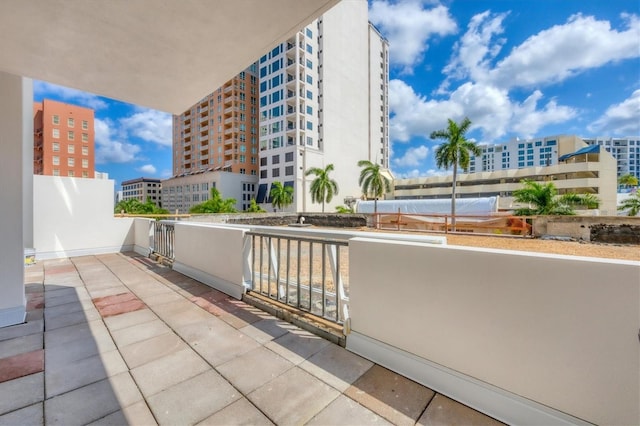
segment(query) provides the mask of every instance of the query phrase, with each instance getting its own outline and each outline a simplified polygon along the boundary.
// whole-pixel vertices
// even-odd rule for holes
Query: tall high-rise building
[[[201,171],[210,171],[219,170],[243,174],[257,175],[258,167],[258,82],[255,65],[253,64],[182,114],[173,116],[173,176],[179,176]]]
[[[628,174],[631,174],[640,179],[640,136],[626,137],[620,138],[610,137],[582,138],[588,145],[600,145],[616,159],[617,163],[617,173],[618,177]]]
[[[269,203],[269,190],[275,180],[294,188],[294,204],[287,209],[294,211],[318,211],[321,204],[312,204],[309,189],[314,176],[304,176],[311,167],[325,168],[329,163],[335,165],[331,176],[339,184],[339,195],[327,206],[329,210],[343,203],[344,197],[360,197],[358,160],[369,160],[388,168],[388,43],[369,22],[366,0],[355,0],[340,3],[286,41],[276,46],[259,59],[260,103],[260,165],[257,203]]]
[[[94,121],[94,111],[91,109],[50,100],[44,98],[43,102],[34,102],[34,174],[45,175],[94,178],[95,168]]]

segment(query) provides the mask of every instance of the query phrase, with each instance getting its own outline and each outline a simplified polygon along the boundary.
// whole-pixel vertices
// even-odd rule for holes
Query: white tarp
[[[393,213],[416,214],[451,214],[451,199],[413,199],[411,200],[379,200],[377,203],[377,213]],[[498,212],[498,195],[493,197],[471,198],[456,199],[456,215],[489,215]],[[363,201],[359,200],[356,205],[355,210],[358,213],[374,213],[374,201]]]

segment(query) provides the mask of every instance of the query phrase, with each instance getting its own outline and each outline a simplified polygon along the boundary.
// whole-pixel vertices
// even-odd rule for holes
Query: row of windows
[[[72,167],[76,166],[75,165],[75,158],[73,157],[68,157],[67,160],[67,166]],[[53,156],[52,159],[52,164],[55,165],[60,165],[60,157],[58,156]],[[89,164],[88,159],[82,159],[82,168],[88,168]]]
[[[60,150],[60,145],[57,141],[52,144],[52,148],[53,152],[59,152]],[[72,154],[75,153],[75,145],[71,144],[70,144],[68,145],[67,146],[67,152]],[[89,147],[83,145],[82,148],[82,155],[89,155]]]
[[[75,177],[75,171],[71,170],[69,170],[67,174],[68,177]],[[53,169],[53,176],[60,176],[60,170],[58,169]],[[84,178],[88,178],[89,176],[88,172],[87,171],[83,171],[81,175]]]
[[[59,129],[54,128],[53,130],[52,128],[52,134],[53,138],[59,139],[60,137],[60,133]],[[73,131],[68,131],[67,134],[67,139],[70,140],[75,140],[75,132]],[[86,133],[81,133],[81,138],[83,142],[88,142],[88,134]]]
[[[53,115],[52,118],[52,122],[55,126],[60,124],[60,119],[59,115]],[[67,126],[72,128],[75,126],[75,122],[74,118],[68,118],[67,121]],[[82,120],[82,129],[84,130],[88,130],[88,121],[86,120]]]

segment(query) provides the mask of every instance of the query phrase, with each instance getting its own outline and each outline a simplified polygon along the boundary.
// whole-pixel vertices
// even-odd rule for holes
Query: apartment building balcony
[[[239,101],[239,97],[234,95],[232,96],[227,96],[223,98],[223,104],[226,105],[232,104],[238,101]]]
[[[234,85],[228,85],[230,86],[225,86],[223,90],[223,93],[227,94],[238,90],[238,86]]]
[[[224,121],[225,126],[227,125],[231,125],[238,122],[239,121],[238,117],[237,117],[233,116],[235,117],[226,118]]]
[[[231,127],[229,128],[225,128],[224,133],[226,135],[230,135],[235,134],[239,132],[239,129],[236,127]]]
[[[235,112],[239,112],[239,107],[235,106],[232,106],[225,108],[223,112],[225,116],[227,116],[234,113]]]
[[[281,424],[391,423],[396,424],[452,423],[498,424],[491,417],[507,423],[555,424],[584,423],[638,424],[639,414],[637,321],[640,263],[474,249],[446,245],[443,237],[310,229],[231,226],[113,217],[109,208],[96,214],[96,205],[108,206],[114,188],[105,181],[34,176],[34,211],[36,263],[25,268],[25,288],[28,310],[26,323],[0,329],[0,422],[25,425],[32,417],[46,424],[92,423],[167,424],[266,422]],[[312,329],[327,340],[249,305],[265,306],[270,297],[280,305],[327,325]],[[172,261],[171,267],[150,260],[150,252]],[[603,285],[602,277],[616,277],[616,285]],[[545,271],[544,279],[526,271]],[[50,203],[49,199],[64,199],[66,203]]]

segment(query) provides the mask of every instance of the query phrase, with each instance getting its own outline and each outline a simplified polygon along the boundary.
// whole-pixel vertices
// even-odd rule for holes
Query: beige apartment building
[[[216,171],[221,170],[240,174],[257,175],[258,167],[258,80],[255,63],[209,94],[181,114],[173,116],[173,177],[201,171]]]
[[[553,164],[549,166],[539,166],[482,172],[458,174],[457,197],[464,198],[499,196],[499,210],[509,210],[515,208],[512,195],[513,191],[522,188],[521,180],[553,181],[560,194],[568,192],[595,194],[600,200],[599,215],[616,215],[616,190],[617,186],[616,169],[616,161],[609,153],[597,146],[589,146],[579,138],[573,136],[558,138],[557,150],[560,155],[553,159]],[[392,199],[426,199],[451,198],[452,175],[444,176],[421,177],[395,180]]]
[[[139,178],[133,179],[122,182],[122,200],[136,199],[143,203],[144,203],[148,200],[152,201],[157,207],[162,207],[161,192],[161,180],[156,178],[149,178],[141,177]]]

